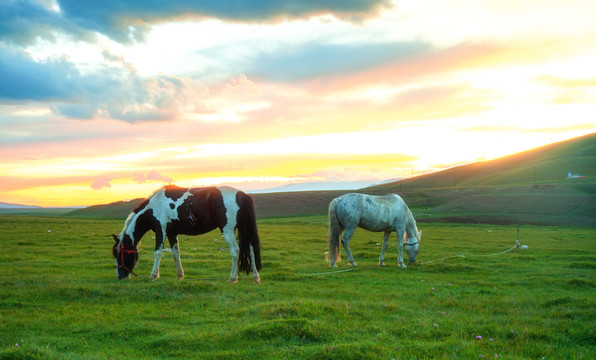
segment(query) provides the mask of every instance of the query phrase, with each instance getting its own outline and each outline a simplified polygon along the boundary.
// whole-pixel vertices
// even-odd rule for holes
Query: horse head
[[[409,238],[409,236],[405,243],[408,256],[410,262],[413,263],[416,261],[416,257],[418,254],[420,246],[421,238],[421,231],[420,231],[416,233],[416,237],[415,240],[417,241],[412,241],[408,242]]]
[[[125,279],[129,277],[131,273],[136,276],[137,276],[133,271],[133,269],[136,264],[138,260],[138,252],[136,248],[132,245],[134,241],[123,241],[126,239],[121,239],[117,236],[113,234],[113,237],[115,242],[113,246],[112,251],[113,255],[116,260],[117,278],[120,279]],[[125,243],[129,243],[131,244],[128,249]],[[128,235],[123,235],[124,237],[128,237]]]

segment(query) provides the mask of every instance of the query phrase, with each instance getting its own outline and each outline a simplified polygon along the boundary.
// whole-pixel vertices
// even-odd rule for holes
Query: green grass
[[[251,277],[243,277],[238,284],[226,284],[231,259],[219,232],[194,237],[182,236],[181,249],[186,278],[178,282],[173,261],[166,252],[161,265],[161,278],[155,282],[148,279],[152,264],[152,233],[144,237],[136,270],[140,276],[127,281],[116,281],[110,250],[112,241],[108,234],[120,232],[124,220],[93,220],[24,216],[0,216],[0,359],[152,359],[209,358],[386,359],[439,358],[562,359],[596,359],[596,255],[596,228],[543,227],[525,226],[520,228],[521,243],[529,245],[530,250],[514,250],[498,256],[487,256],[510,248],[515,243],[517,226],[419,224],[423,234],[419,262],[404,270],[398,268],[395,242],[389,246],[384,269],[377,266],[382,235],[358,230],[352,241],[352,251],[359,264],[356,270],[326,275],[304,275],[329,271],[324,260],[327,230],[325,217],[282,218],[261,220],[258,225],[263,245],[262,285],[253,285]],[[466,255],[431,264],[426,262],[461,254]],[[345,261],[339,264],[341,270],[349,269]]]

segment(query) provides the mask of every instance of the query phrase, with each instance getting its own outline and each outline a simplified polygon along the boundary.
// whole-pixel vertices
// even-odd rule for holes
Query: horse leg
[[[398,227],[397,232],[398,252],[398,264],[403,268],[407,268],[403,261],[403,250],[404,242],[405,228],[401,227]]]
[[[343,236],[341,241],[346,252],[348,259],[348,264],[351,265],[357,265],[351,253],[349,248],[349,244],[350,240],[354,233],[355,229],[356,228],[350,229],[346,228],[346,229]]]
[[[379,260],[379,266],[385,266],[384,260],[384,256],[387,248],[388,247],[388,243],[391,231],[385,231],[384,234],[383,240],[382,249]]]
[[[252,245],[250,245],[250,253],[252,269],[253,273],[254,281],[255,284],[260,284],[261,280],[257,270],[257,268],[255,260],[254,250]]]
[[[152,271],[150,277],[154,279],[154,280],[159,278],[159,268],[161,259],[163,252],[164,237],[165,231],[164,229],[161,229],[161,233],[156,232],[156,241],[154,257],[154,263]]]
[[[168,236],[168,239],[170,244],[172,255],[176,265],[177,271],[177,279],[183,279],[184,277],[184,273],[180,260],[180,254],[177,236]]]
[[[235,230],[225,229],[222,232],[225,240],[229,248],[232,259],[232,263],[230,275],[228,282],[231,283],[238,283],[238,267],[239,251],[239,247],[236,241],[234,231]]]

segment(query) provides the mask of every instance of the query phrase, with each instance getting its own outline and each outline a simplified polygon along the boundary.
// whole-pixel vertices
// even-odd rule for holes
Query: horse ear
[[[121,240],[114,234],[112,234],[112,236],[115,242],[117,243]]]
[[[422,232],[423,231],[419,231],[418,234],[418,239],[420,239]]]

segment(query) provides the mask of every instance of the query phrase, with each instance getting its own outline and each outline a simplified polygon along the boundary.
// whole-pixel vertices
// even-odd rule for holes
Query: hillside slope
[[[371,187],[365,190],[376,192],[393,192],[408,189],[431,189],[486,186],[505,186],[555,184],[568,183],[568,173],[581,174],[592,180],[596,178],[596,133],[552,144],[496,159],[456,167],[442,171]]]
[[[596,226],[596,133],[518,153],[489,161],[479,162],[421,176],[363,189],[366,193],[400,193],[412,207],[417,208],[419,221],[446,221],[577,225],[588,226]],[[584,178],[568,178],[568,173],[584,175]],[[427,201],[427,206],[422,203],[423,199]]]
[[[108,218],[117,219],[121,218],[124,220],[139,203],[144,200],[142,197],[127,201],[120,201],[108,204],[90,206],[85,208],[74,210],[67,214],[67,216],[77,217],[100,218]]]

